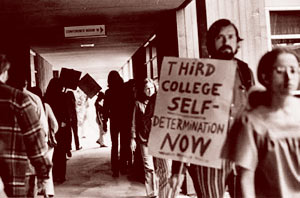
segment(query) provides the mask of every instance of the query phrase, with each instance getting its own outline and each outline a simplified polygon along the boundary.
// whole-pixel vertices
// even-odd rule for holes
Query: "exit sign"
[[[104,36],[106,35],[105,30],[105,25],[89,25],[87,26],[76,26],[64,27],[64,34],[65,38],[80,37],[100,36]]]

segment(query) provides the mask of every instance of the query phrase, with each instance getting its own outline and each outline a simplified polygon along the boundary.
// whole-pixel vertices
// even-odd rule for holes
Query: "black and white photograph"
[[[0,198],[300,198],[300,0],[0,0]]]

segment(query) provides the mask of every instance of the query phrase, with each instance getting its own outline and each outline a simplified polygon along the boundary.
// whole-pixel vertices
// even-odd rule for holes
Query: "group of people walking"
[[[109,117],[110,123],[110,129],[112,146],[111,151],[111,159],[112,177],[119,177],[119,174],[135,174],[131,172],[133,166],[135,172],[141,167],[144,171],[144,176],[147,194],[149,197],[157,197],[157,180],[155,172],[153,157],[148,152],[148,147],[147,145],[151,128],[151,119],[154,113],[154,108],[157,90],[156,84],[152,79],[147,78],[139,84],[132,80],[125,83],[117,71],[111,71],[108,76],[108,89],[105,93],[103,108],[104,112],[104,123],[106,123]],[[140,155],[142,163],[138,163]],[[119,141],[120,143],[120,157],[119,154]],[[134,166],[133,162],[138,164]]]
[[[233,97],[229,115],[227,137],[224,145],[220,145],[222,152],[221,156],[222,164],[220,169],[192,164],[185,164],[184,169],[180,168],[180,162],[173,161],[170,175],[168,168],[164,169],[169,177],[169,182],[161,188],[160,182],[156,175],[158,171],[156,161],[163,159],[154,158],[149,154],[147,145],[149,136],[151,132],[151,119],[153,115],[157,88],[151,79],[146,79],[136,91],[135,103],[131,105],[133,111],[124,111],[128,115],[132,113],[132,117],[128,116],[131,120],[131,132],[124,130],[125,135],[131,137],[130,143],[131,151],[135,151],[138,143],[141,154],[144,168],[146,193],[148,197],[167,197],[171,193],[163,193],[159,191],[178,191],[178,184],[182,183],[180,175],[187,170],[190,174],[197,197],[202,197],[223,197],[227,191],[231,197],[300,197],[300,175],[299,171],[300,159],[300,123],[298,110],[300,100],[294,95],[300,84],[299,67],[299,56],[290,48],[275,48],[271,51],[266,53],[260,60],[257,71],[258,81],[265,87],[264,91],[256,89],[253,73],[246,63],[235,57],[239,49],[242,40],[236,27],[232,22],[226,19],[220,19],[211,25],[207,34],[207,49],[212,59],[230,60],[236,63],[236,70],[233,91]],[[112,164],[113,176],[118,176],[117,168],[114,168],[117,160],[116,148],[112,148]],[[124,106],[119,104],[114,111],[120,116]],[[111,121],[113,131],[118,119],[113,117]],[[123,97],[120,90],[113,98]],[[123,135],[121,131],[121,140]]]
[[[178,184],[182,184],[181,175],[188,171],[192,179],[195,191],[198,198],[222,198],[227,191],[232,198],[241,197],[300,197],[300,112],[300,100],[295,96],[295,92],[299,87],[300,80],[299,57],[294,51],[288,48],[275,48],[261,57],[257,70],[257,78],[264,89],[255,89],[253,72],[246,63],[236,58],[242,40],[236,27],[232,22],[226,19],[220,19],[212,24],[207,33],[207,49],[211,58],[215,59],[230,60],[235,63],[236,67],[233,91],[233,98],[230,107],[227,135],[221,153],[222,165],[220,169],[192,164],[187,164],[182,168],[180,162],[174,161],[170,165],[169,160],[156,158],[149,155],[148,142],[152,127],[152,118],[154,113],[157,89],[157,82],[147,78],[140,82],[131,80],[125,83],[117,71],[111,71],[108,76],[108,88],[105,93],[99,92],[95,104],[99,129],[99,138],[96,142],[104,147],[103,136],[107,131],[108,119],[110,128],[111,142],[111,163],[112,177],[118,178],[120,174],[128,174],[138,161],[137,155],[139,151],[142,163],[138,165],[143,168],[146,193],[148,197],[175,197],[178,192]],[[0,110],[6,114],[0,114],[0,176],[3,181],[6,194],[10,197],[24,197],[28,192],[25,187],[28,159],[34,170],[34,175],[37,179],[39,190],[43,189],[47,181],[51,167],[51,160],[46,155],[52,148],[46,146],[50,130],[54,131],[56,140],[53,158],[53,180],[64,181],[66,172],[66,157],[70,149],[71,128],[75,126],[75,118],[69,115],[74,115],[74,95],[64,92],[64,88],[60,85],[58,79],[52,79],[48,87],[42,104],[48,124],[44,127],[40,124],[41,112],[29,94],[6,85],[7,73],[10,65],[5,56],[0,55]],[[161,179],[162,169],[166,180]],[[76,143],[76,149],[80,149],[80,144]],[[55,195],[50,191],[46,196]],[[103,105],[100,104],[103,99]]]

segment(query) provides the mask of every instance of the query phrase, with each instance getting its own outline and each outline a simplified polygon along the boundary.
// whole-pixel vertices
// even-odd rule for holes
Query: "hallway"
[[[93,105],[94,101],[93,99],[89,101],[89,105],[87,119],[83,127],[84,133],[79,133],[79,137],[86,136],[86,138],[80,138],[80,142],[83,149],[78,151],[74,150],[72,152],[72,157],[67,162],[67,168],[66,181],[61,184],[55,184],[55,197],[60,198],[114,198],[147,198],[144,184],[136,181],[131,181],[127,179],[127,175],[122,175],[118,178],[113,178],[110,168],[110,157],[111,143],[109,130],[104,137],[105,143],[108,147],[104,148],[100,148],[96,141],[98,138],[98,128],[95,119],[95,110]],[[180,195],[176,198],[189,198],[189,196]],[[73,142],[73,150],[75,146]]]
[[[129,181],[126,175],[122,175],[116,179],[111,176],[110,163],[110,147],[104,148],[99,148],[98,144],[95,143],[96,137],[87,136],[86,138],[81,139],[83,149],[79,151],[73,151],[72,154],[73,154],[72,158],[67,161],[67,180],[61,184],[55,184],[56,197],[67,198],[71,197],[84,198],[91,198],[95,197],[104,198],[141,198],[145,197],[145,189],[143,184],[138,182]]]

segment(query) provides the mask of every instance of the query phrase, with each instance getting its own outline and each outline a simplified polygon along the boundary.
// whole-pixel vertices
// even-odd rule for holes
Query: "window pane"
[[[148,45],[146,48],[146,62],[148,62],[149,61],[151,57],[150,56],[150,49]]]
[[[300,25],[299,27],[300,21],[300,11],[270,11],[271,32],[271,35],[293,34],[300,34]]]
[[[300,38],[298,39],[272,39],[272,45],[273,47],[278,46],[293,45],[300,45]]]
[[[147,64],[147,76],[148,78],[152,78],[151,73],[152,68],[151,67],[151,63],[150,60]]]
[[[158,70],[157,59],[155,56],[152,61],[153,67],[153,77],[154,79],[158,77]]]
[[[157,56],[156,47],[152,47],[152,58]]]

